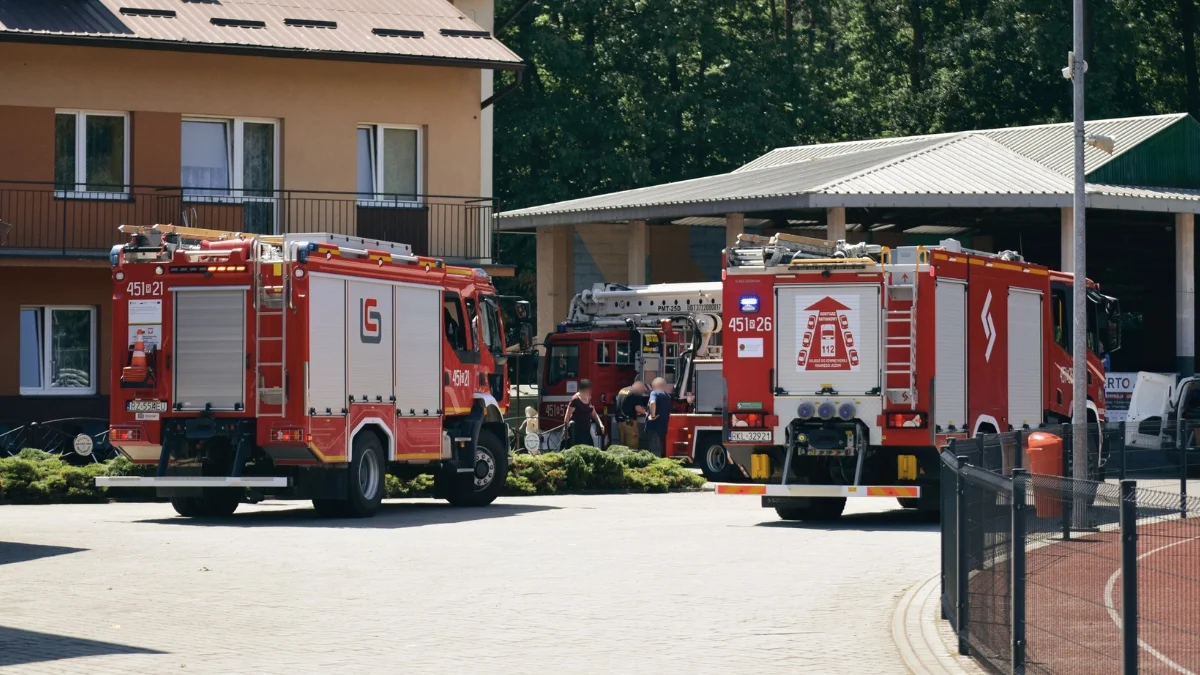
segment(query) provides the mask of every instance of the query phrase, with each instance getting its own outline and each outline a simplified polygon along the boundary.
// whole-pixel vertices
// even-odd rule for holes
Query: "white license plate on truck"
[[[773,439],[772,431],[768,430],[761,431],[730,431],[730,442],[744,442],[771,443]]]
[[[127,402],[127,412],[164,412],[168,409],[166,401],[151,400],[135,400]]]

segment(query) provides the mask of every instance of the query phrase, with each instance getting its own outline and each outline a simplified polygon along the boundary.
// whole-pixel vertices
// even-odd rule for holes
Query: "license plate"
[[[730,442],[746,442],[769,443],[773,442],[773,433],[769,430],[761,431],[730,431]]]
[[[166,401],[151,400],[135,400],[127,402],[127,412],[164,412],[168,409]]]

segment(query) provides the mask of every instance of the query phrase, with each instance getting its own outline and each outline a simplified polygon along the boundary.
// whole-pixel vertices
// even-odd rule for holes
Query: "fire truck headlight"
[[[155,269],[155,273],[156,275],[160,275],[164,274],[164,268],[161,266],[156,266]]]
[[[305,270],[301,268],[297,268],[295,272],[295,276],[298,278],[303,278],[305,274]]]
[[[816,412],[816,407],[812,402],[804,401],[799,404],[797,411],[797,417],[802,420],[807,420],[812,418]]]
[[[848,402],[841,404],[838,408],[837,413],[839,418],[846,421],[853,419],[856,413],[856,408],[854,404]]]
[[[117,271],[114,275],[114,279],[117,281],[122,281],[125,277],[124,273],[121,271]]]
[[[823,420],[828,420],[833,418],[836,412],[836,408],[833,403],[827,401],[821,403],[817,408],[817,415]]]

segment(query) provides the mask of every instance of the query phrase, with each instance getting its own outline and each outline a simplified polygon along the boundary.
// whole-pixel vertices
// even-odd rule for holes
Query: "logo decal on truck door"
[[[360,302],[360,337],[362,342],[368,344],[380,344],[382,339],[381,314],[377,309],[378,305],[377,300],[372,298],[362,298]]]
[[[796,330],[797,372],[812,371],[858,371],[861,361],[854,346],[855,342],[853,334],[858,328],[858,295],[850,295],[837,297],[825,296],[814,302],[812,295],[798,295],[796,299]]]
[[[989,290],[985,298],[981,313],[981,319],[983,326],[984,333],[988,340],[985,352],[985,362],[990,362],[990,356],[992,352],[996,338],[996,332],[992,316],[989,310],[992,299],[992,292]]]

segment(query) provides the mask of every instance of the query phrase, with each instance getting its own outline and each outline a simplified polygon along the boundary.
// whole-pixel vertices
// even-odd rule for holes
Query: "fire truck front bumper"
[[[172,488],[285,488],[292,486],[288,477],[259,477],[255,476],[241,477],[175,476],[146,477],[136,476],[96,476],[96,485],[102,487],[139,487]]]

